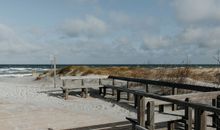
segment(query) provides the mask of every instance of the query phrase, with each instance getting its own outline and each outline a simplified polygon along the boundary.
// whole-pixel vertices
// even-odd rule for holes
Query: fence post
[[[154,106],[154,101],[149,101],[147,104],[147,118],[146,127],[150,130],[154,130],[154,126],[155,128],[154,123],[154,110],[155,104]]]
[[[187,106],[185,106],[185,121],[186,119],[185,126],[185,130],[192,130],[192,108]],[[190,102],[190,99],[188,98],[185,99],[186,102]]]
[[[137,117],[139,125],[145,127],[145,97],[141,96],[137,96],[138,105],[137,112]]]
[[[120,101],[121,95],[121,91],[119,90],[117,90],[117,101]]]
[[[177,95],[177,88],[172,88],[172,95]],[[177,110],[177,105],[176,104],[172,104],[172,109],[173,111]]]
[[[113,77],[112,82],[112,86],[115,86],[115,81]],[[115,93],[115,90],[113,88],[112,90],[112,94],[114,97]]]
[[[127,100],[130,101],[131,99],[131,94],[129,93],[127,93]],[[129,81],[127,81],[127,89],[129,89]]]
[[[206,130],[207,126],[206,128],[206,112],[203,110],[199,108],[196,108],[195,111],[195,130]]]
[[[148,93],[149,93],[149,85],[148,84],[144,84],[146,85],[145,88],[145,92]]]
[[[216,130],[220,130],[220,112],[218,113],[216,113]],[[217,95],[217,100],[216,104],[217,108],[220,108],[220,94],[218,97]]]

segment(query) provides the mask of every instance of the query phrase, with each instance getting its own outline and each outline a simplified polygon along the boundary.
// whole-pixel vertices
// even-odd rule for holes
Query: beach
[[[45,130],[49,128],[58,129],[76,128],[79,127],[95,125],[115,122],[124,121],[126,116],[135,116],[134,112],[130,112],[126,109],[117,105],[117,104],[97,98],[91,97],[91,96],[85,99],[78,96],[70,96],[70,100],[65,100],[59,96],[62,92],[60,87],[54,88],[52,79],[49,78],[47,79],[36,81],[34,77],[29,76],[27,77],[1,77],[0,80],[0,122],[2,130]],[[48,91],[55,91],[55,92],[46,93]]]

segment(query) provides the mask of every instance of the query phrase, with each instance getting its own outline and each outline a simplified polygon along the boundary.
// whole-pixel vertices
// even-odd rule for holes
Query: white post
[[[54,63],[54,88],[56,88],[56,57],[55,54],[53,58],[55,59],[53,59]]]

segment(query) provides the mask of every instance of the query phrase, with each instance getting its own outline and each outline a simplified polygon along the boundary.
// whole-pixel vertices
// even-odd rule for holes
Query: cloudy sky
[[[141,64],[145,63],[162,64],[174,64],[182,63],[188,57],[193,64],[208,64],[215,63],[213,57],[220,48],[220,0],[4,0],[0,0],[0,64],[20,63],[39,64],[50,63],[49,59],[51,54],[55,54],[58,59],[58,63],[69,64]]]

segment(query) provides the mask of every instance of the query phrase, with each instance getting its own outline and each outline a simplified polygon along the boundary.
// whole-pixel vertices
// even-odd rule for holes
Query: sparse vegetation
[[[92,74],[99,75],[108,75],[119,76],[128,77],[141,78],[155,80],[159,80],[168,81],[172,82],[185,83],[187,79],[188,78],[196,80],[201,81],[212,83],[216,83],[216,76],[220,76],[218,72],[218,68],[193,68],[187,67],[167,68],[162,68],[164,67],[158,68],[153,68],[133,67],[98,67],[78,66],[68,66],[57,71],[57,74],[61,76],[65,76],[88,75]],[[40,75],[37,79],[41,79],[43,77],[48,76],[52,76],[53,74],[54,73],[49,71]]]

